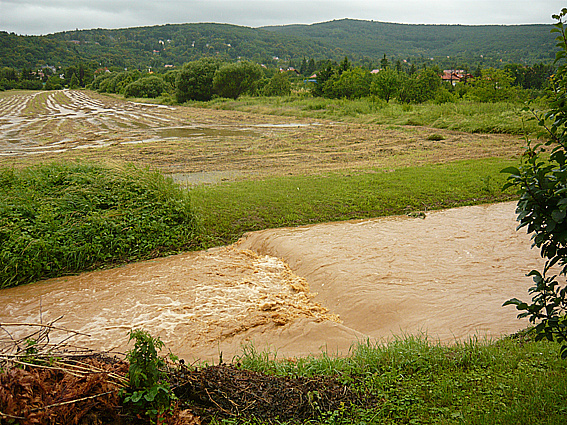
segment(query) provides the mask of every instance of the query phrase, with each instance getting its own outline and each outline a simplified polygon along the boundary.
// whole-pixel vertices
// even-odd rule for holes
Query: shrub
[[[43,82],[40,80],[21,80],[17,85],[18,88],[26,90],[39,90],[43,89]]]
[[[402,76],[396,70],[390,69],[382,70],[372,78],[372,82],[370,88],[370,93],[386,101],[387,102],[398,94],[402,81]]]
[[[154,338],[147,332],[143,330],[132,330],[129,334],[129,342],[135,340],[134,348],[127,353],[126,357],[130,364],[128,374],[129,386],[121,393],[124,398],[124,403],[135,412],[139,412],[159,421],[165,413],[171,410],[171,405],[175,398],[169,383],[166,381],[167,375],[164,370],[166,364],[165,360],[158,355],[158,350],[162,349],[164,344],[158,337]]]
[[[129,167],[109,167],[87,164],[72,163],[68,164],[50,164],[23,169],[0,168],[0,287],[7,287],[91,269],[101,266],[159,256],[161,254],[195,246],[195,222],[187,194],[172,181],[155,172]]]
[[[254,91],[256,85],[262,76],[262,70],[259,65],[248,61],[242,61],[242,62],[227,64],[218,69],[215,74],[213,80],[213,88],[215,93],[222,97],[236,99],[241,95],[245,93]]]
[[[491,68],[486,69],[482,69],[482,76],[471,81],[467,92],[465,98],[486,102],[511,101],[518,99],[518,91],[516,87],[512,86],[513,78],[509,71]]]
[[[528,317],[531,322],[536,324],[537,340],[545,338],[563,343],[561,350],[561,357],[567,360],[567,286],[565,280],[567,272],[567,62],[567,39],[563,19],[567,14],[567,8],[563,8],[560,15],[554,15],[558,22],[552,32],[560,33],[557,37],[557,45],[560,49],[556,56],[556,62],[561,64],[552,82],[554,90],[549,112],[543,116],[538,116],[538,122],[547,132],[548,140],[533,147],[529,141],[520,168],[510,167],[502,171],[510,174],[507,185],[518,187],[521,195],[517,208],[519,228],[527,227],[528,233],[532,233],[533,245],[540,248],[541,256],[546,259],[543,271],[533,270],[527,275],[532,276],[535,285],[528,292],[533,295],[531,305],[515,298],[508,301],[503,305],[515,305],[521,312],[518,317]],[[552,148],[549,158],[545,157],[545,145]],[[555,265],[559,266],[559,278],[552,269]]]
[[[369,95],[371,80],[371,74],[367,71],[361,68],[354,68],[345,71],[333,82],[332,93],[329,97],[356,99]]]
[[[262,94],[265,96],[285,96],[291,94],[291,84],[288,76],[286,72],[276,72],[268,82],[262,89]]]
[[[182,69],[176,76],[176,97],[178,102],[182,103],[189,100],[208,101],[212,99],[213,93],[213,79],[216,71],[220,68],[221,64],[219,60],[211,58],[203,58],[196,61],[190,62],[184,65]]]
[[[157,98],[167,89],[165,81],[161,78],[156,76],[148,76],[140,79],[127,85],[124,90],[124,97],[151,98]]]
[[[58,74],[53,76],[49,77],[44,87],[45,90],[58,90],[62,89],[62,81]]]

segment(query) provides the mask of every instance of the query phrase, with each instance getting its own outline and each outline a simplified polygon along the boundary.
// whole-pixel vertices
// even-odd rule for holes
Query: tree
[[[345,57],[341,63],[339,65],[338,70],[339,74],[343,74],[342,73],[351,69],[351,65],[348,59],[349,58],[345,56]]]
[[[261,93],[265,96],[283,96],[291,94],[291,84],[287,72],[276,72],[269,81],[263,89]]]
[[[519,168],[509,167],[501,171],[510,174],[505,187],[518,187],[520,195],[516,210],[519,228],[527,228],[528,233],[532,234],[533,246],[539,248],[541,255],[545,260],[543,271],[533,270],[527,275],[532,277],[535,285],[528,290],[532,297],[531,303],[521,301],[515,298],[507,301],[503,305],[515,305],[518,310],[523,311],[517,317],[528,317],[530,322],[535,324],[536,340],[547,339],[561,343],[561,358],[567,359],[567,287],[566,283],[567,265],[567,63],[567,39],[563,20],[567,14],[567,8],[563,8],[559,15],[552,15],[557,21],[552,32],[557,33],[558,49],[555,62],[559,67],[552,81],[553,93],[549,111],[543,117],[534,112],[540,126],[544,128],[548,137],[547,141],[534,145],[529,141]],[[545,150],[549,146],[551,151],[547,160]]]
[[[517,89],[512,84],[514,80],[509,71],[500,69],[490,68],[482,70],[481,76],[472,80],[466,96],[475,100],[482,102],[495,102],[511,100],[518,97]]]
[[[327,61],[317,72],[316,83],[312,89],[312,94],[315,96],[320,97],[324,96],[325,91],[325,87],[330,79],[337,73],[335,65],[331,61]]]
[[[374,75],[370,89],[370,93],[389,102],[389,100],[397,95],[401,85],[402,79],[398,71],[390,69],[385,69]]]
[[[242,61],[242,62],[227,64],[218,69],[213,78],[213,88],[215,93],[222,97],[236,99],[241,95],[245,93],[254,91],[255,86],[262,76],[262,70],[259,65],[248,61]]]
[[[328,93],[328,97],[355,99],[368,95],[370,90],[371,74],[365,69],[358,67],[357,68],[353,68],[343,72],[341,74],[337,79],[333,81],[332,90]],[[331,89],[330,85],[328,88]]]
[[[76,74],[74,72],[70,80],[69,86],[71,89],[75,89],[79,88],[79,80]]]
[[[178,102],[182,103],[189,100],[206,101],[211,100],[213,93],[213,80],[215,73],[221,66],[221,62],[216,59],[210,58],[204,58],[185,64],[176,77],[176,97]]]
[[[155,98],[161,95],[168,88],[165,82],[162,78],[155,76],[150,76],[148,77],[144,77],[127,85],[124,90],[124,96],[127,97],[150,98]]]
[[[380,61],[381,68],[384,70],[388,68],[389,67],[389,63],[387,58],[385,53],[383,57]]]
[[[45,84],[44,89],[47,90],[58,90],[62,89],[62,83],[61,85],[62,79],[58,76],[60,75],[52,75],[54,76],[50,76]]]
[[[418,73],[412,75],[408,78],[403,79],[399,91],[398,98],[401,102],[408,103],[421,103],[433,99],[441,86],[441,79],[433,69],[423,69]]]

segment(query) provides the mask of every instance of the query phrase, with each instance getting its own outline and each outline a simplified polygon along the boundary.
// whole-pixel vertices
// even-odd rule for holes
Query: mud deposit
[[[164,340],[171,351],[187,359],[218,360],[220,352],[227,361],[249,341],[259,348],[268,347],[280,356],[299,356],[322,351],[346,354],[354,341],[366,338],[386,340],[394,335],[423,333],[447,343],[474,335],[494,337],[513,332],[525,326],[526,322],[518,321],[514,307],[501,307],[503,302],[512,297],[525,298],[531,281],[524,274],[540,264],[538,253],[530,248],[529,236],[515,230],[514,202],[493,205],[469,207],[429,213],[425,219],[400,217],[316,225],[307,227],[268,230],[249,234],[233,246],[196,253],[190,253],[77,276],[56,279],[0,291],[0,322],[46,322],[65,315],[57,324],[92,335],[74,339],[75,343],[95,348],[125,350],[128,329],[143,327]]]

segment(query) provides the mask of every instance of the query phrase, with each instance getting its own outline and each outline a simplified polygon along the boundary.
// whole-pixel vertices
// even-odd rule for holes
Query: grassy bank
[[[187,249],[195,246],[195,225],[187,193],[158,173],[126,166],[105,166],[82,164],[51,164],[22,169],[0,168],[0,288],[22,284],[45,278],[70,274],[105,266],[154,257],[164,253]]]
[[[305,118],[338,120],[350,122],[398,125],[416,125],[474,133],[499,133],[514,134],[537,133],[538,129],[537,123],[531,120],[532,114],[523,110],[525,103],[504,102],[486,103],[461,100],[442,104],[428,103],[414,105],[402,104],[395,101],[388,103],[380,99],[364,98],[356,100],[316,98],[306,95],[292,95],[285,97],[243,97],[236,100],[224,99],[216,99],[209,102],[189,102],[190,106],[229,110],[234,110],[264,114]],[[537,109],[546,107],[536,102],[532,106]]]
[[[212,186],[198,186],[191,190],[192,205],[204,230],[203,239],[207,246],[232,243],[240,237],[244,232],[263,229],[401,214],[513,199],[514,193],[500,191],[506,177],[499,171],[507,166],[517,164],[517,161],[489,158],[415,167],[405,167],[393,170],[361,170],[357,172],[338,173],[315,176],[291,176],[272,178],[259,181],[247,181],[228,183]]]
[[[195,187],[188,191],[181,188],[158,173],[127,166],[103,166],[84,164],[51,164],[20,169],[0,168],[0,288],[158,256],[177,251],[204,248],[232,243],[248,231],[325,222],[424,212],[430,210],[512,199],[515,194],[501,191],[505,177],[500,170],[517,162],[491,158],[385,170],[379,169],[362,170],[311,176],[284,176],[255,181],[242,181]]]
[[[558,345],[544,341],[536,343],[529,334],[525,333],[494,342],[474,340],[443,346],[422,336],[399,338],[384,346],[364,342],[355,347],[348,358],[336,358],[328,355],[296,359],[280,359],[269,353],[259,353],[249,346],[237,360],[243,368],[281,376],[314,376],[318,375],[337,376],[345,385],[371,397],[373,406],[365,408],[347,406],[332,412],[322,412],[320,419],[309,423],[334,424],[462,424],[564,424],[567,417],[567,364],[559,358]],[[240,418],[234,420],[216,421],[225,424],[256,424],[262,421]]]

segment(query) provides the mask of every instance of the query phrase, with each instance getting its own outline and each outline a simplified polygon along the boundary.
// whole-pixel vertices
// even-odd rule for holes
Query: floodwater
[[[253,342],[258,349],[268,348],[282,357],[316,354],[324,350],[332,354],[347,354],[352,343],[364,339],[386,341],[396,335],[426,333],[433,339],[448,343],[473,336],[496,337],[514,332],[528,325],[516,318],[517,312],[513,306],[502,307],[503,302],[512,297],[526,299],[531,280],[525,276],[528,271],[541,266],[541,260],[525,232],[515,230],[515,202],[429,212],[426,218],[394,217],[260,231],[249,234],[232,246],[174,256],[81,275],[55,279],[0,291],[0,323],[47,322],[63,315],[58,325],[91,335],[73,338],[75,344],[99,349],[124,351],[127,347],[127,330],[140,327],[160,336],[172,352],[188,360],[218,361],[221,351],[225,360],[240,352],[242,345]],[[17,328],[10,328],[14,337],[19,336]]]

